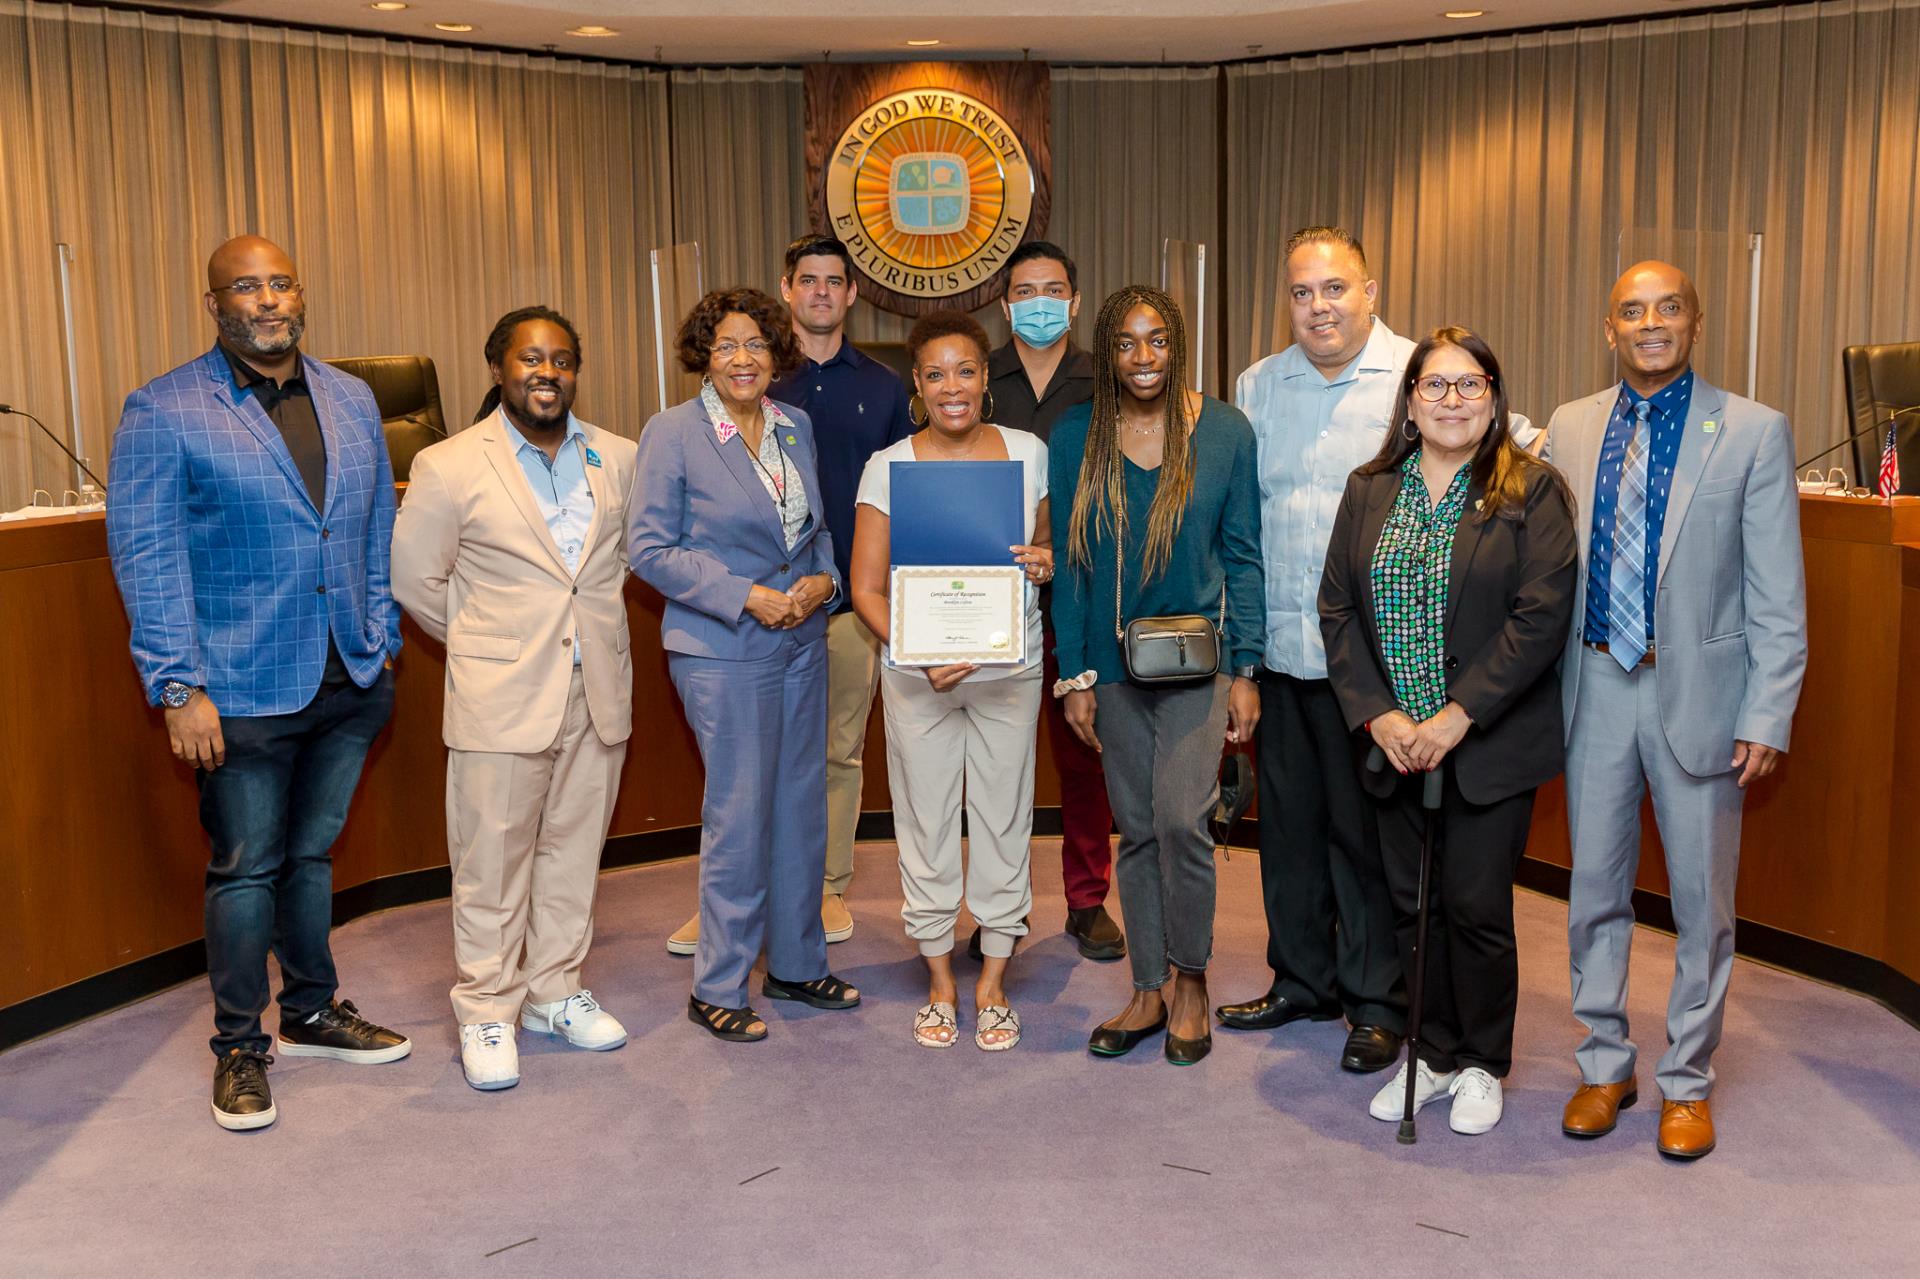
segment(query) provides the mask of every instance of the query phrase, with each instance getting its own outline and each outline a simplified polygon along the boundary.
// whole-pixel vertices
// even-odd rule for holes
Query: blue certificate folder
[[[1011,461],[910,462],[890,462],[890,559],[893,566],[1000,566],[1014,563],[1010,547],[1025,542],[1025,524],[1023,463]]]

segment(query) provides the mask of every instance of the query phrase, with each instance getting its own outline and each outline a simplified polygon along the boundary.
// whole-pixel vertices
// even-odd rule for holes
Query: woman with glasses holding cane
[[[1363,779],[1378,805],[1381,843],[1403,965],[1410,978],[1421,897],[1422,837],[1427,821],[1438,822],[1429,881],[1413,1101],[1415,1110],[1443,1093],[1452,1095],[1450,1127],[1468,1135],[1492,1130],[1502,1113],[1502,1079],[1510,1068],[1519,983],[1511,893],[1538,786],[1563,771],[1564,736],[1557,666],[1572,618],[1577,552],[1570,490],[1559,473],[1527,453],[1511,437],[1507,390],[1492,351],[1479,336],[1461,327],[1435,329],[1411,354],[1399,388],[1390,432],[1378,455],[1351,475],[1333,530],[1319,600],[1330,678],[1346,719],[1372,757]],[[1368,1108],[1375,1119],[1400,1119],[1408,1086],[1407,1063]],[[1445,770],[1436,812],[1421,806],[1428,772]]]

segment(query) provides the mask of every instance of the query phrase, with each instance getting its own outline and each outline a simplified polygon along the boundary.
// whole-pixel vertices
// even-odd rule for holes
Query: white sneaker
[[[1468,1135],[1484,1134],[1496,1126],[1503,1114],[1503,1090],[1501,1081],[1482,1068],[1470,1067],[1460,1071],[1450,1090],[1453,1096],[1449,1122],[1453,1131]]]
[[[567,999],[545,1004],[529,1002],[523,1006],[520,1021],[524,1029],[564,1037],[571,1045],[595,1051],[613,1050],[627,1042],[627,1032],[619,1022],[599,1006],[589,991],[584,989]]]
[[[1369,1106],[1369,1114],[1378,1120],[1393,1121],[1403,1118],[1407,1076],[1407,1064],[1403,1060],[1392,1080],[1382,1087],[1373,1098]],[[1425,1061],[1420,1061],[1414,1088],[1414,1100],[1416,1112],[1438,1096],[1447,1091],[1456,1079],[1458,1072],[1435,1073]]]
[[[460,1026],[462,1062],[466,1080],[473,1089],[487,1091],[500,1090],[513,1087],[519,1082],[518,1058],[513,1029],[508,1023],[488,1022]]]

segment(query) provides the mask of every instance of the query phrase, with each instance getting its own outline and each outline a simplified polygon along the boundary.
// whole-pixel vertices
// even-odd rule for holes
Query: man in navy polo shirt
[[[843,242],[827,234],[807,234],[793,241],[786,249],[780,295],[792,311],[793,330],[805,359],[801,368],[768,389],[772,399],[804,409],[811,418],[818,454],[819,483],[839,574],[846,581],[854,535],[855,497],[861,472],[872,454],[912,434],[907,391],[894,371],[859,351],[845,336],[845,321],[857,297],[851,257]],[[879,642],[853,612],[845,591],[832,608],[828,629],[827,852],[822,908],[823,929],[830,944],[852,935],[853,921],[843,898],[852,880],[854,835],[860,811],[864,744],[879,671]],[[698,938],[698,915],[667,941],[671,953],[692,954]]]

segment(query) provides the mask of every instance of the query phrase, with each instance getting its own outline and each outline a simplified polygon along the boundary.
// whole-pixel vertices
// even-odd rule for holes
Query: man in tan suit
[[[631,727],[631,663],[624,601],[626,504],[634,477],[636,445],[572,417],[581,344],[570,322],[545,307],[530,307],[501,318],[485,351],[495,384],[470,428],[417,454],[393,542],[393,594],[424,630],[446,644],[447,807],[457,981],[452,990],[466,1079],[477,1090],[512,1088],[519,1076],[513,1022],[597,1051],[620,1047],[627,1032],[581,985],[599,863]]]

